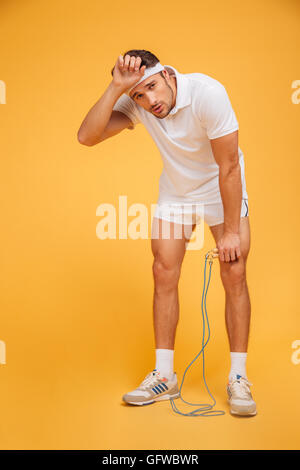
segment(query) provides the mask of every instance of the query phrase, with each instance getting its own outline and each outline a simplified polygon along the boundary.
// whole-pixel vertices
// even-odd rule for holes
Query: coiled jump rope
[[[218,250],[219,249],[215,248],[207,252],[205,256],[204,279],[204,283],[202,297],[202,320],[203,326],[202,343],[202,347],[200,351],[188,366],[185,371],[182,380],[179,391],[179,398],[184,402],[192,406],[199,406],[201,407],[186,413],[181,412],[177,407],[171,397],[170,400],[173,411],[179,414],[186,416],[203,416],[203,417],[224,415],[226,413],[221,410],[215,410],[212,408],[216,405],[216,401],[209,389],[206,381],[205,374],[205,359],[204,352],[205,348],[209,341],[210,337],[210,330],[207,312],[206,307],[206,299],[207,291],[209,286],[211,274],[211,269],[213,262],[214,258],[218,257]],[[181,395],[181,391],[187,370],[189,369],[194,362],[202,353],[202,362],[203,378],[206,389],[213,401],[213,404],[204,403],[194,404],[187,401],[183,399]],[[207,260],[210,266],[208,282],[206,288],[206,272]],[[207,338],[205,341],[206,328],[205,319],[207,323],[207,327],[208,333]],[[205,308],[205,314],[203,313]]]

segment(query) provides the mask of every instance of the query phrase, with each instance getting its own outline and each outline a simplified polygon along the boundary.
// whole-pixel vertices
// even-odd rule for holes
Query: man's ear
[[[170,80],[170,76],[167,70],[165,69],[161,71],[161,73],[163,76],[163,77],[166,81]]]
[[[171,77],[174,77],[175,75],[175,74],[172,69],[167,70],[169,69],[164,68],[161,73],[164,75],[164,79],[169,82],[171,81]]]

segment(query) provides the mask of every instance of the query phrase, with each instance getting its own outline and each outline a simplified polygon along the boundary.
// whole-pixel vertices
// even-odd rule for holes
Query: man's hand
[[[141,79],[144,74],[147,65],[140,67],[142,59],[139,57],[131,57],[127,54],[124,59],[122,55],[120,55],[117,60],[113,70],[113,84],[120,88],[125,92],[126,90],[130,88]]]
[[[219,260],[227,262],[238,260],[241,256],[240,245],[240,238],[239,234],[231,232],[227,232],[225,231],[223,235],[217,244],[218,251],[219,255]]]

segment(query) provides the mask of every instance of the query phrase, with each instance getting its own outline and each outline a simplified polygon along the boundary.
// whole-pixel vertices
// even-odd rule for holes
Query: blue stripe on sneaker
[[[167,390],[168,390],[168,386],[164,383],[160,383],[162,384],[159,384],[152,388],[152,392],[153,391],[157,394],[161,393]]]

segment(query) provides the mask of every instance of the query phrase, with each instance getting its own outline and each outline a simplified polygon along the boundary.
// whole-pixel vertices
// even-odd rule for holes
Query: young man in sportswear
[[[159,198],[153,220],[151,247],[154,258],[153,267],[154,285],[153,311],[156,354],[155,367],[137,388],[122,397],[126,403],[138,405],[179,397],[177,377],[173,367],[175,336],[179,316],[178,283],[187,242],[196,225],[195,218],[185,219],[186,212],[194,218],[196,204],[204,205],[204,220],[209,226],[216,243],[219,255],[220,273],[226,296],[225,317],[230,349],[231,363],[227,387],[231,414],[256,415],[256,405],[251,394],[246,372],[246,363],[251,307],[246,278],[246,263],[250,247],[250,229],[243,154],[238,145],[238,123],[225,88],[221,83],[209,76],[201,73],[180,74],[173,66],[162,65],[153,53],[143,50],[131,50],[118,58],[112,72],[113,79],[105,92],[87,114],[78,132],[79,142],[90,147],[126,129],[133,129],[137,123],[143,123],[157,145],[162,157],[164,166],[159,182]],[[163,235],[166,225],[171,236],[167,239]]]

